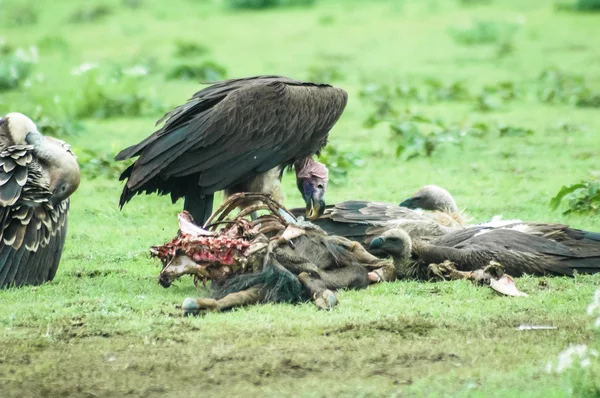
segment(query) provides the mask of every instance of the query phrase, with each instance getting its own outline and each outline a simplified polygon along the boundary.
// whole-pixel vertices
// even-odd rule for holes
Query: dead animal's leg
[[[327,288],[323,280],[313,278],[307,273],[303,272],[298,277],[299,280],[305,288],[316,305],[320,309],[332,309],[337,303],[337,298],[334,292],[328,289]]]
[[[351,264],[344,267],[325,271],[321,271],[320,276],[328,289],[336,290],[345,288],[354,289],[359,289],[366,288],[369,284],[369,274],[365,268],[357,264]]]
[[[316,265],[302,257],[293,255],[286,251],[282,249],[276,248],[273,253],[278,262],[282,264],[285,264],[285,268],[292,273],[298,275],[304,271],[312,276],[318,277],[322,272]]]
[[[185,315],[196,315],[201,312],[218,312],[232,308],[246,305],[257,304],[260,300],[260,292],[263,286],[259,285],[243,291],[229,294],[221,299],[217,300],[210,298],[186,298],[182,304],[182,308]]]

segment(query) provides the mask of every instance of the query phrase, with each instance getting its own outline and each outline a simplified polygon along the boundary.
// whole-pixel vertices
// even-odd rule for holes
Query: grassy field
[[[520,278],[516,282],[529,298],[508,298],[464,282],[436,283],[397,282],[370,287],[367,291],[340,292],[340,305],[331,312],[318,312],[312,304],[259,306],[197,318],[182,318],[177,307],[185,297],[201,294],[186,277],[167,290],[157,284],[159,264],[148,259],[148,247],[171,239],[176,231],[176,217],[182,206],[162,197],[137,197],[120,212],[117,206],[121,186],[111,158],[120,149],[149,135],[162,112],[186,100],[200,88],[198,81],[215,76],[240,77],[261,74],[279,74],[300,79],[323,79],[349,91],[347,110],[330,134],[330,145],[346,158],[361,159],[333,176],[340,183],[330,185],[326,200],[367,199],[397,203],[426,183],[445,187],[477,222],[501,213],[506,218],[566,223],[579,228],[600,230],[600,214],[561,214],[565,207],[552,211],[548,204],[561,187],[587,179],[600,168],[600,113],[591,101],[600,89],[600,42],[597,38],[600,15],[556,10],[550,1],[390,1],[320,0],[314,6],[251,11],[230,9],[220,2],[204,0],[74,2],[63,0],[42,2],[5,0],[0,3],[0,88],[8,73],[2,67],[17,48],[37,47],[37,62],[22,67],[27,76],[0,93],[0,115],[12,111],[26,112],[73,145],[82,165],[82,184],[73,196],[68,239],[56,280],[42,286],[0,291],[0,393],[3,397],[82,396],[383,396],[556,397],[600,395],[600,360],[592,357],[592,366],[548,374],[546,365],[571,343],[600,347],[600,336],[586,310],[600,281],[600,275],[574,278]],[[469,95],[450,90],[451,95],[388,97],[383,102],[405,117],[404,108],[443,120],[444,125],[491,126],[486,135],[441,133],[431,156],[395,156],[399,141],[386,121],[368,129],[363,123],[375,110],[378,100],[359,96],[368,87],[408,86],[431,91],[430,78],[447,85],[460,81]],[[303,205],[291,174],[284,178],[288,207]],[[555,331],[520,331],[514,328],[526,323],[557,326]],[[178,79],[184,65],[201,74],[188,80]],[[564,77],[539,79],[541,73],[557,67]],[[514,92],[508,94],[488,88],[502,82]],[[97,64],[93,70],[77,74],[83,64]],[[442,143],[446,138],[457,140],[461,145]]]

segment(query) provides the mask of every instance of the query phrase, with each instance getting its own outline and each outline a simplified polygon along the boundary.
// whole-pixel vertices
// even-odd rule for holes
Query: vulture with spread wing
[[[69,196],[79,187],[80,177],[78,163],[69,146],[62,141],[41,135],[32,121],[24,115],[12,112],[0,120],[0,287],[17,286],[28,284],[39,284],[53,279],[57,270],[65,241],[69,203]]]
[[[202,225],[211,214],[214,192],[225,190],[228,196],[238,192],[258,192],[272,195],[280,203],[283,199],[280,182],[285,166],[295,166],[297,185],[306,203],[306,214],[309,219],[317,218],[324,210],[324,195],[328,179],[326,166],[311,159],[326,145],[329,132],[341,115],[347,103],[347,95],[344,90],[327,85],[298,81],[278,76],[259,76],[218,82],[198,92],[186,103],[166,114],[158,123],[165,122],[161,128],[140,143],[123,150],[114,159],[121,160],[138,157],[136,161],[122,173],[120,180],[127,180],[120,199],[121,207],[138,193],[170,194],[173,203],[183,197],[185,210],[191,213],[196,223]]]
[[[576,273],[592,274],[600,272],[600,234],[592,232],[573,229],[555,224],[539,224],[546,233],[537,234],[519,230],[522,226],[515,228],[508,227],[492,228],[476,226],[452,232],[446,235],[427,240],[411,237],[401,229],[389,229],[380,236],[371,240],[370,249],[382,250],[392,256],[399,275],[419,279],[427,279],[431,264],[441,264],[449,260],[458,271],[472,271],[485,268],[492,262],[498,262],[509,275],[517,277],[525,274],[540,275],[572,276]]]

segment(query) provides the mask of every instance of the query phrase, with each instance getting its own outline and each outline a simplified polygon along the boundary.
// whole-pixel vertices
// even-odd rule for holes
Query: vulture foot
[[[197,315],[201,312],[216,312],[220,311],[217,300],[210,298],[192,298],[188,297],[183,301],[182,307],[185,316]]]

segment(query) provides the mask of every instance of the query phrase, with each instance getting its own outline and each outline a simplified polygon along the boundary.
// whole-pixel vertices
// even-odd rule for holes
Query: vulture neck
[[[296,172],[297,178],[302,179],[308,179],[314,177],[321,179],[328,179],[328,170],[324,164],[314,160],[312,157],[309,157],[298,161],[294,163],[294,167]]]

